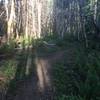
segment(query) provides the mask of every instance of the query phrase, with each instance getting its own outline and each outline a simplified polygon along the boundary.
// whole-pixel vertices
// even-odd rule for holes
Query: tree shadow
[[[16,56],[16,58],[18,62],[16,70],[15,77],[10,81],[9,85],[5,98],[5,100],[14,100],[14,99],[16,95],[17,94],[19,94],[17,92],[18,88],[19,88],[24,85],[25,82],[28,81],[28,80],[32,75],[31,76],[32,72],[33,68],[32,70],[31,65],[29,69],[29,73],[30,74],[26,75],[26,71],[27,67],[26,69],[27,65],[27,62],[29,54],[29,48],[25,49],[23,46],[23,48],[18,56],[17,58]]]
[[[16,94],[15,91],[17,89],[18,85],[20,85],[24,79],[25,77],[25,71],[26,63],[27,57],[26,59],[27,55],[28,54],[24,54],[27,52],[23,49],[17,59],[18,61],[17,69],[16,70],[15,77],[10,81],[8,91],[7,91],[5,100],[13,100],[13,98],[15,95]],[[24,56],[23,57],[23,55],[24,55]]]
[[[5,99],[1,99],[4,100],[34,100],[32,99],[37,100],[54,100],[52,99],[53,94],[52,96],[53,93],[51,89],[51,86],[49,86],[49,79],[47,79],[48,77],[49,72],[47,71],[50,70],[46,67],[50,66],[46,64],[49,64],[46,59],[42,58],[44,57],[38,57],[40,56],[36,55],[33,49],[34,48],[30,48],[26,49],[24,48],[20,53],[19,57],[16,59],[18,59],[18,63],[15,75],[15,77],[10,81],[9,86],[7,92],[5,96]],[[31,63],[28,65],[26,64]],[[37,63],[36,61],[37,58]]]

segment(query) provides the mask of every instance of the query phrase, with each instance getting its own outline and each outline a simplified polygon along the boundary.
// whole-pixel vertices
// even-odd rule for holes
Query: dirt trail
[[[30,68],[32,72],[32,73],[27,79],[23,81],[23,83],[18,86],[16,91],[16,95],[14,96],[13,100],[54,100],[54,88],[53,88],[51,76],[52,64],[53,63],[57,60],[61,58],[65,52],[65,51],[58,52],[54,54],[49,56],[50,57],[39,57],[38,53],[35,54],[35,59],[31,57],[32,53],[31,49],[30,51],[27,59],[26,70],[26,72],[25,72],[27,76],[29,73]],[[34,65],[32,64],[34,61]],[[10,100],[12,99],[8,99],[6,100]]]

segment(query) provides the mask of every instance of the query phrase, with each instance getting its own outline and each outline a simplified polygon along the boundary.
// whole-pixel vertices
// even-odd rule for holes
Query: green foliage
[[[29,47],[31,44],[32,46],[33,39],[31,37],[21,36],[17,39],[15,39],[15,42],[16,46],[14,47],[18,48],[22,48]]]
[[[5,43],[1,45],[0,50],[0,54],[9,54],[14,53],[15,45],[16,44],[14,40],[11,40],[7,43]]]
[[[7,44],[3,44],[1,48],[0,46],[0,53],[2,54],[6,53],[4,54],[8,53],[13,52],[13,50],[12,46],[10,46]]]
[[[77,96],[72,96],[74,95],[70,96],[63,95],[60,97],[58,97],[58,100],[86,100],[84,98]]]
[[[76,52],[74,54],[75,58],[73,58],[74,62],[74,65],[72,59],[70,63],[68,63],[68,59],[70,59],[69,55],[67,53],[65,56],[65,58],[64,58],[58,62],[54,65],[54,83],[56,90],[57,97],[61,99],[58,100],[67,100],[67,97],[69,95],[73,95],[68,100],[99,100],[100,98],[100,66],[100,54],[97,50],[87,49],[82,46],[77,45],[75,48],[74,44],[73,42],[73,46],[70,46],[70,48],[71,48],[75,51],[76,48]],[[78,97],[80,96],[81,98]],[[72,56],[71,54],[70,56]],[[69,52],[70,54],[70,51]],[[63,95],[65,96],[62,96]]]
[[[85,55],[85,57],[81,55],[81,58],[80,56],[77,63],[77,67],[76,71],[78,74],[79,76],[80,74],[80,80],[78,81],[76,81],[76,85],[78,89],[78,93],[82,96],[85,97],[86,100],[92,100],[90,99],[96,100],[100,100],[96,98],[100,98],[99,96],[100,94],[99,95],[100,87],[100,76],[98,72],[98,69],[100,72],[100,62],[98,62],[98,55],[97,57],[94,53],[93,55],[91,51],[90,53],[87,54],[89,55]],[[84,62],[83,58],[85,59],[84,66],[81,62],[82,59]]]
[[[12,79],[14,76],[15,75],[17,62],[14,60],[10,60],[6,61],[2,61],[0,64],[1,65],[0,70],[0,75],[1,75],[7,78],[8,79]]]
[[[22,47],[28,46],[32,44],[32,38],[31,37],[27,37],[23,36],[22,38],[21,36],[21,41]]]

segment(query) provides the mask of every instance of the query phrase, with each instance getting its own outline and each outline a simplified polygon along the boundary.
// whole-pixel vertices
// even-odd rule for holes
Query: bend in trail
[[[54,100],[54,96],[55,90],[53,85],[52,84],[52,75],[53,77],[52,73],[53,67],[52,69],[52,64],[55,63],[64,57],[65,53],[67,56],[66,63],[71,65],[74,64],[73,59],[75,59],[75,53],[74,51],[76,50],[70,49],[58,51],[49,55],[45,55],[45,54],[41,56],[41,54],[40,56],[37,50],[33,50],[33,48],[29,48],[26,50],[28,54],[27,55],[26,59],[21,61],[19,60],[22,64],[21,69],[18,64],[19,70],[17,71],[19,71],[24,68],[24,73],[23,77],[25,74],[26,78],[21,82],[17,83],[17,85],[15,91],[14,89],[15,93],[13,97],[10,92],[10,95],[8,90],[7,99],[5,100]],[[22,72],[19,73],[22,74],[23,70]],[[24,63],[25,67],[23,65]]]

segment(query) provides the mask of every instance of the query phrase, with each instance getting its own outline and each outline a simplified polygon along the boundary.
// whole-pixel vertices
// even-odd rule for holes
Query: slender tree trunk
[[[8,41],[11,37],[12,39],[13,31],[14,19],[15,21],[14,17],[15,19],[15,7],[14,0],[12,0],[11,5],[11,11],[9,16],[10,16],[8,19],[8,24],[7,28],[8,27],[7,31],[8,37]]]
[[[41,36],[41,10],[42,6],[40,2],[38,2],[38,38],[42,37]]]

